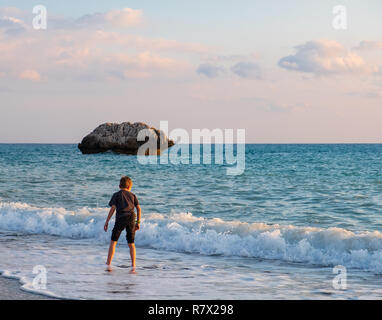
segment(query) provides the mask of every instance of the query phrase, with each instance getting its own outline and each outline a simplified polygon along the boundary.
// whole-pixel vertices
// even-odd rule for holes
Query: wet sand
[[[30,293],[22,290],[20,288],[20,284],[18,280],[5,278],[0,276],[0,300],[54,300],[54,298],[49,297],[37,294]]]

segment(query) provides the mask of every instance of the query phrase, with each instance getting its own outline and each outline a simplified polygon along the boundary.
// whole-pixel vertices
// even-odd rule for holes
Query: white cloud
[[[82,17],[77,20],[76,24],[84,26],[95,25],[102,25],[107,24],[119,27],[128,27],[138,25],[142,23],[143,19],[143,13],[141,10],[137,10],[129,8],[125,8],[120,10],[114,10],[104,13],[99,13],[89,14]]]
[[[83,27],[78,29],[74,27],[78,21],[58,20],[56,27],[52,26],[43,32],[38,32],[29,27],[25,32],[12,35],[4,33],[5,27],[14,27],[14,25],[25,25],[26,17],[22,18],[22,12],[18,12],[17,18],[15,17],[0,20],[0,70],[4,78],[22,79],[35,81],[60,79],[75,80],[104,80],[134,78],[142,79],[152,77],[174,77],[191,70],[189,55],[198,55],[209,50],[206,46],[196,43],[189,43],[166,39],[155,39],[113,30],[99,29],[97,24],[105,24],[118,27],[135,25],[141,23],[143,14],[141,10],[125,9],[115,10],[102,14],[89,15],[81,18]],[[6,13],[13,13],[11,9]],[[4,8],[0,13],[5,12]]]
[[[368,65],[362,57],[353,52],[349,51],[343,46],[337,42],[332,40],[314,40],[295,47],[297,52],[295,54],[284,57],[279,60],[278,65],[282,68],[289,70],[291,70],[319,75],[339,74],[350,73],[372,73],[377,71],[377,67]]]

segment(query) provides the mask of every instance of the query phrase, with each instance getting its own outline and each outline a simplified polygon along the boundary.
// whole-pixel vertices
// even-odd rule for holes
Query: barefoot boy
[[[109,271],[111,270],[111,263],[115,252],[115,248],[121,232],[125,229],[126,231],[126,237],[130,251],[131,260],[133,269],[135,269],[136,251],[134,241],[135,233],[140,227],[141,209],[137,197],[130,191],[132,187],[132,180],[127,176],[125,176],[120,179],[120,191],[114,193],[109,203],[110,209],[109,213],[104,226],[105,233],[108,229],[108,223],[116,210],[116,218],[114,227],[112,233],[108,256],[106,264]],[[138,218],[136,221],[136,216],[134,211],[134,207],[137,209]]]

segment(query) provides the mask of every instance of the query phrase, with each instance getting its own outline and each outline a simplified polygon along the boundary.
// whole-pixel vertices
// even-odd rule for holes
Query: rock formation
[[[151,148],[144,151],[144,154],[160,154],[161,145],[163,150],[174,145],[173,141],[168,139],[162,131],[151,127],[144,123],[140,122],[132,123],[128,122],[124,122],[120,124],[114,123],[105,123],[99,126],[92,132],[83,138],[82,142],[77,146],[83,154],[87,154],[100,153],[110,151],[117,153],[137,155],[139,147],[146,143]],[[148,141],[155,142],[149,144]]]

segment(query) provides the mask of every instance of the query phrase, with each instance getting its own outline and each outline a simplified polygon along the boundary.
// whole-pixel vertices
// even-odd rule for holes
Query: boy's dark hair
[[[127,176],[123,176],[120,180],[120,182],[119,187],[123,189],[128,188],[130,188],[131,187],[133,183],[131,178]]]

